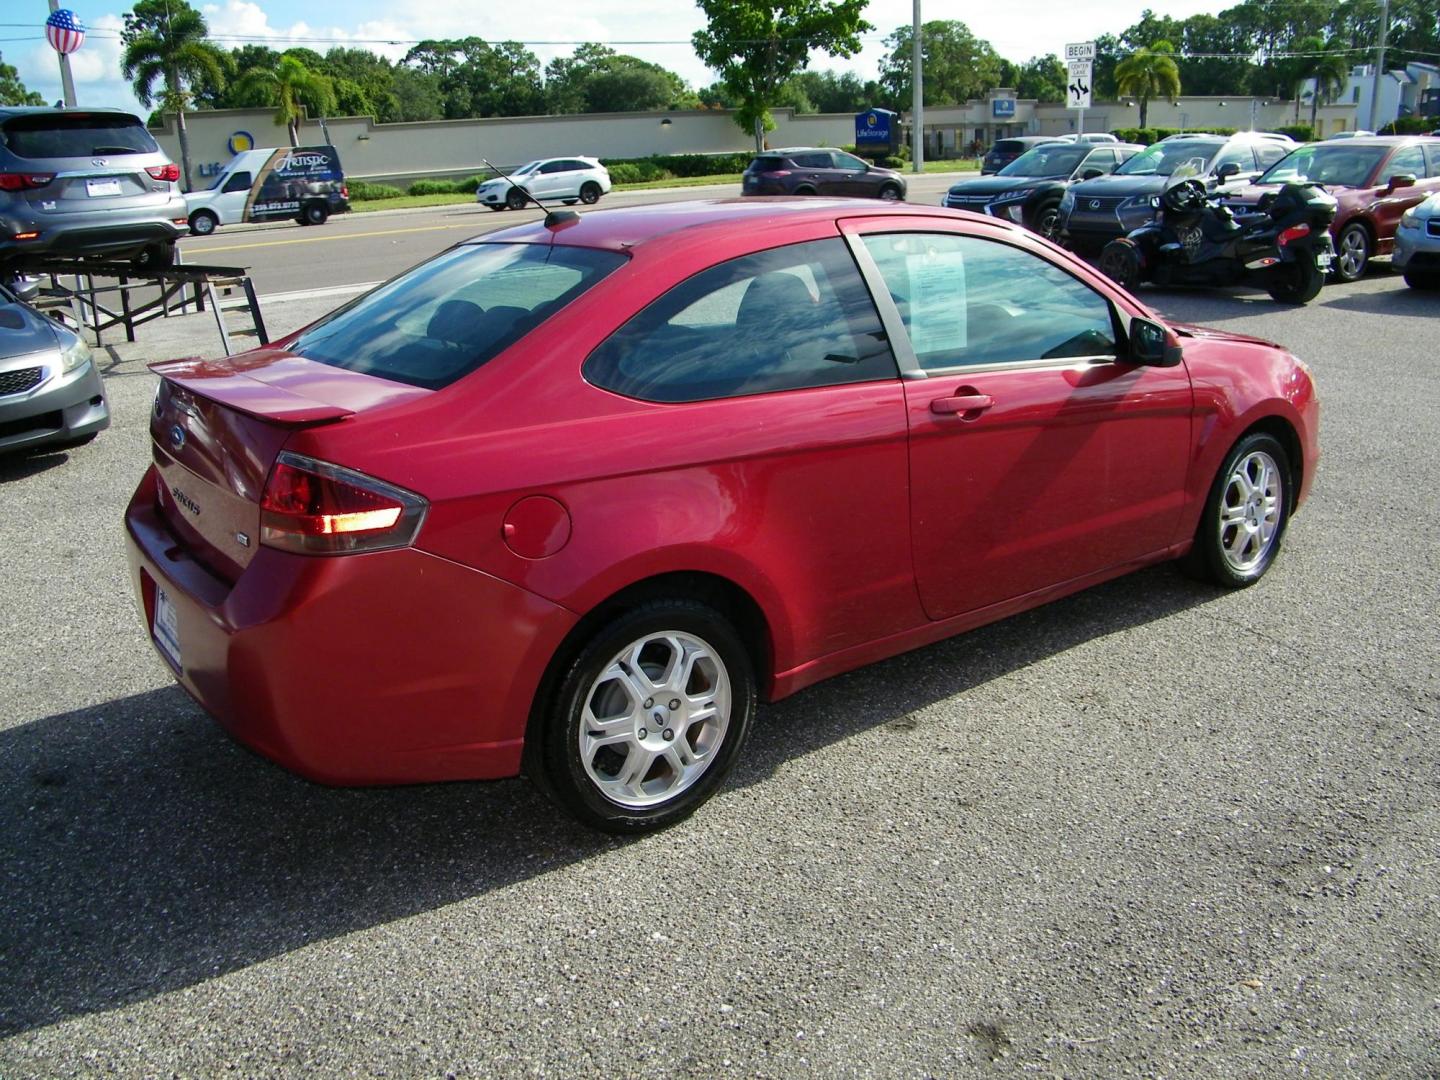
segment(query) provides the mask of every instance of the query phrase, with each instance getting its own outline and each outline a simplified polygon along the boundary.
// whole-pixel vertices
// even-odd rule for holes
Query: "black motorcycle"
[[[1253,212],[1239,217],[1196,179],[1184,179],[1170,186],[1161,196],[1158,220],[1106,245],[1099,260],[1102,272],[1126,289],[1147,281],[1162,285],[1197,285],[1220,286],[1251,284],[1264,289],[1277,301],[1304,305],[1320,292],[1335,252],[1328,230],[1337,213],[1337,201],[1318,185],[1295,183],[1264,195]]]

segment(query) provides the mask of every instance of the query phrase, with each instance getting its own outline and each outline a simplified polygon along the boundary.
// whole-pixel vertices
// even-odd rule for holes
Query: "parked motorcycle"
[[[1329,229],[1337,214],[1337,201],[1317,184],[1291,183],[1263,197],[1253,213],[1238,216],[1217,197],[1208,193],[1201,181],[1191,178],[1176,182],[1161,195],[1158,220],[1106,245],[1100,257],[1100,270],[1126,289],[1147,281],[1162,285],[1222,285],[1253,284],[1266,290],[1274,300],[1303,305],[1319,294],[1335,253]]]

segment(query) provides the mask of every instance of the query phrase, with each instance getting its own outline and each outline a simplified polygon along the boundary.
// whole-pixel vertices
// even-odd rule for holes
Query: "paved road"
[[[308,290],[323,282],[327,286],[383,280],[462,239],[544,216],[537,210],[495,212],[473,203],[422,210],[342,215],[317,228],[286,222],[256,227],[222,228],[208,237],[189,237],[181,242],[186,263],[249,266],[262,295]],[[739,195],[739,184],[615,193],[596,204],[599,208]],[[927,174],[909,179],[911,201],[936,205],[956,174]]]
[[[562,821],[524,781],[349,792],[310,786],[234,746],[172,685],[133,612],[119,540],[121,509],[147,458],[145,427],[152,382],[139,358],[215,347],[203,320],[171,320],[106,360],[116,427],[75,453],[0,462],[0,990],[0,1075],[550,1075],[1205,1076],[1430,1077],[1440,1056],[1440,642],[1435,617],[1440,568],[1440,393],[1433,345],[1440,305],[1382,273],[1297,312],[1249,294],[1147,294],[1166,314],[1281,339],[1313,364],[1323,395],[1325,462],[1276,568],[1256,589],[1221,595],[1161,567],[822,685],[763,711],[734,781],[686,825],[632,843],[600,838]],[[281,329],[313,318],[319,302],[275,305]],[[376,612],[375,634],[405,633]]]

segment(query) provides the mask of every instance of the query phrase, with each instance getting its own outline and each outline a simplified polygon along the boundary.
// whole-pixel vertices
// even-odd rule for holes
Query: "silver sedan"
[[[0,453],[41,448],[60,448],[87,443],[111,423],[103,382],[84,338],[38,313],[9,288],[0,283]]]

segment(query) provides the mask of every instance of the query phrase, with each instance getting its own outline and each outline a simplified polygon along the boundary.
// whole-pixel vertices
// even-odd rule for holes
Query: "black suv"
[[[1228,136],[1206,134],[1172,136],[1151,145],[1118,167],[1114,174],[1076,183],[1066,192],[1060,204],[1058,227],[1061,236],[1077,250],[1094,250],[1155,220],[1162,194],[1171,183],[1185,177],[1199,178],[1209,190],[1227,193],[1239,190],[1295,147],[1296,143],[1284,135],[1248,132]]]
[[[787,148],[766,152],[754,158],[742,175],[742,195],[823,195],[869,197],[892,201],[902,200],[907,192],[904,176],[895,170],[880,168],[845,152],[824,148]]]
[[[1117,166],[1145,148],[1132,144],[1092,144],[1072,142],[1049,142],[1031,149],[990,177],[961,181],[950,188],[942,203],[946,207],[984,213],[1022,224],[1033,231],[1050,238],[1055,237],[1060,201],[1072,181],[1089,179],[1112,173]]]

